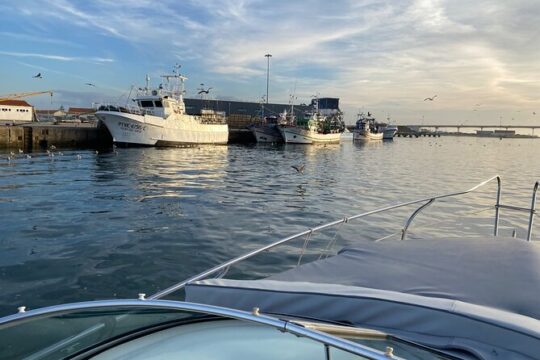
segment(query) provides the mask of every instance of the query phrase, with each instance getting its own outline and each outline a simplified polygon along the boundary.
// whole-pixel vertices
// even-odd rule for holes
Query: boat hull
[[[181,115],[164,119],[160,117],[148,115],[141,115],[111,111],[99,111],[95,114],[104,124],[112,135],[114,142],[128,144],[156,146],[171,146],[195,144],[226,144],[228,141],[228,126],[224,124],[201,124],[195,117],[188,115]]]
[[[383,132],[383,139],[386,140],[390,140],[394,138],[398,130],[397,128],[393,127],[389,128],[385,128]]]
[[[255,125],[249,128],[255,137],[258,143],[283,143],[283,138],[280,132],[276,126]]]
[[[322,134],[312,131],[300,128],[294,127],[280,127],[279,129],[283,138],[286,143],[305,144],[328,143],[339,143],[340,141],[341,133],[336,133]]]
[[[383,140],[383,133],[374,133],[362,131],[354,131],[353,134],[353,141],[374,141]]]

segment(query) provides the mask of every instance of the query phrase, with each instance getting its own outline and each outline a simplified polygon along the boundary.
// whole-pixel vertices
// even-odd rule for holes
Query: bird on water
[[[305,166],[305,164],[301,165],[292,165],[291,167],[297,171],[299,173],[303,173]]]

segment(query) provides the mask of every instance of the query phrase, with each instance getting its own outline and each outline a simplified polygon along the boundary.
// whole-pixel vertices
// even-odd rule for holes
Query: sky
[[[90,107],[93,102],[126,102],[131,85],[142,86],[147,73],[155,86],[160,83],[159,75],[170,72],[176,63],[181,64],[181,73],[188,77],[186,88],[188,97],[195,97],[201,83],[213,88],[209,96],[220,99],[258,101],[266,92],[267,53],[272,54],[270,59],[269,102],[288,103],[290,94],[294,94],[297,103],[309,103],[313,95],[338,97],[347,122],[352,123],[359,111],[370,111],[381,121],[388,117],[397,124],[540,124],[540,2],[536,0],[490,1],[448,0],[377,1],[373,0],[310,0],[306,1],[284,0],[159,0],[97,0],[93,1],[39,0],[0,1],[0,94],[30,91],[54,90],[52,99],[47,95],[30,97],[26,100],[40,109],[76,106]],[[433,101],[423,99],[436,95]],[[33,78],[39,71],[41,79]]]

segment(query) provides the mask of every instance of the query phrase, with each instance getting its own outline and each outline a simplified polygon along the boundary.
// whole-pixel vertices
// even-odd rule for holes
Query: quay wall
[[[104,127],[93,124],[45,124],[29,123],[22,125],[0,126],[0,148],[19,148],[28,151],[35,149],[43,149],[53,145],[59,147],[89,147],[104,146],[112,144],[112,138],[108,131]]]
[[[0,148],[24,148],[24,129],[19,126],[0,126]]]

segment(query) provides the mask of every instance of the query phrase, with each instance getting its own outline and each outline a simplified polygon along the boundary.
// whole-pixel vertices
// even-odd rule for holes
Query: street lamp
[[[265,56],[267,59],[267,75],[266,98],[266,102],[268,105],[269,99],[269,65],[270,57],[272,57],[272,55],[270,54],[266,54]]]

